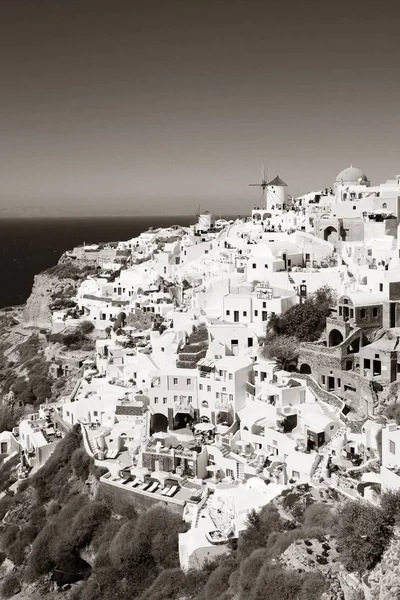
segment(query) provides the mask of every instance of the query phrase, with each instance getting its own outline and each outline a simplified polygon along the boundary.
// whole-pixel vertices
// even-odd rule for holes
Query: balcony
[[[180,412],[184,413],[188,413],[192,418],[194,415],[194,410],[192,404],[188,401],[178,401],[174,402],[174,407],[175,413]]]

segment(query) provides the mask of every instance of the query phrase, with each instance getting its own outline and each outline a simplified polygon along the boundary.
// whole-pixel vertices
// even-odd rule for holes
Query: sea
[[[36,218],[0,219],[0,308],[22,304],[26,301],[31,291],[34,275],[56,264],[64,251],[82,244],[128,240],[153,227],[167,227],[174,225],[188,226],[196,221],[196,216],[182,216],[117,217],[81,218]]]

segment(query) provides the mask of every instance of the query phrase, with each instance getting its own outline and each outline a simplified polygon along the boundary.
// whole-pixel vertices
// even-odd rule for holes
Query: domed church
[[[339,186],[358,185],[369,187],[370,183],[367,176],[362,170],[352,166],[346,168],[339,173],[336,177],[334,184],[335,192]]]

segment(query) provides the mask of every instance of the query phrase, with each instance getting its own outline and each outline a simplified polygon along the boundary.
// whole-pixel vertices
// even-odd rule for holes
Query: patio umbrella
[[[249,445],[249,442],[248,442],[244,440],[239,440],[235,443],[239,446],[243,447],[243,448]]]
[[[206,423],[202,422],[204,423],[199,423],[195,425],[196,432],[197,431],[204,432],[211,431],[215,429],[215,425],[214,425],[211,423]]]
[[[266,456],[266,457],[270,455],[270,453],[266,450],[263,448],[255,450],[255,455],[258,456]]]
[[[152,437],[155,439],[163,440],[170,437],[170,434],[166,432],[162,431],[160,431],[155,433],[154,433]]]
[[[215,473],[219,471],[220,469],[217,465],[213,464],[209,465],[207,465],[206,469],[207,471]]]

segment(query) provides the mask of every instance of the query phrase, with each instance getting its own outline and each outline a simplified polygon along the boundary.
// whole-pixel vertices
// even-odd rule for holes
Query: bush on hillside
[[[84,448],[80,447],[73,452],[71,459],[71,465],[73,469],[76,476],[83,481],[86,481],[94,465],[94,459],[88,455]]]
[[[383,510],[363,502],[353,501],[348,501],[336,511],[336,533],[339,552],[341,561],[348,571],[353,571],[361,574],[373,568],[380,560],[391,539],[392,531],[391,525],[386,518]]]
[[[238,558],[242,560],[250,555],[255,549],[267,547],[268,538],[272,532],[283,530],[283,524],[278,511],[275,506],[268,504],[257,513],[254,509],[248,514],[247,521],[247,527],[242,533],[239,538],[238,547]]]
[[[275,316],[268,321],[267,330],[276,334],[294,337],[299,341],[304,342],[310,342],[318,340],[325,328],[326,320],[330,313],[330,307],[336,302],[336,293],[328,286],[323,286],[317,290],[314,294],[307,298],[306,301],[291,308],[281,316]]]

